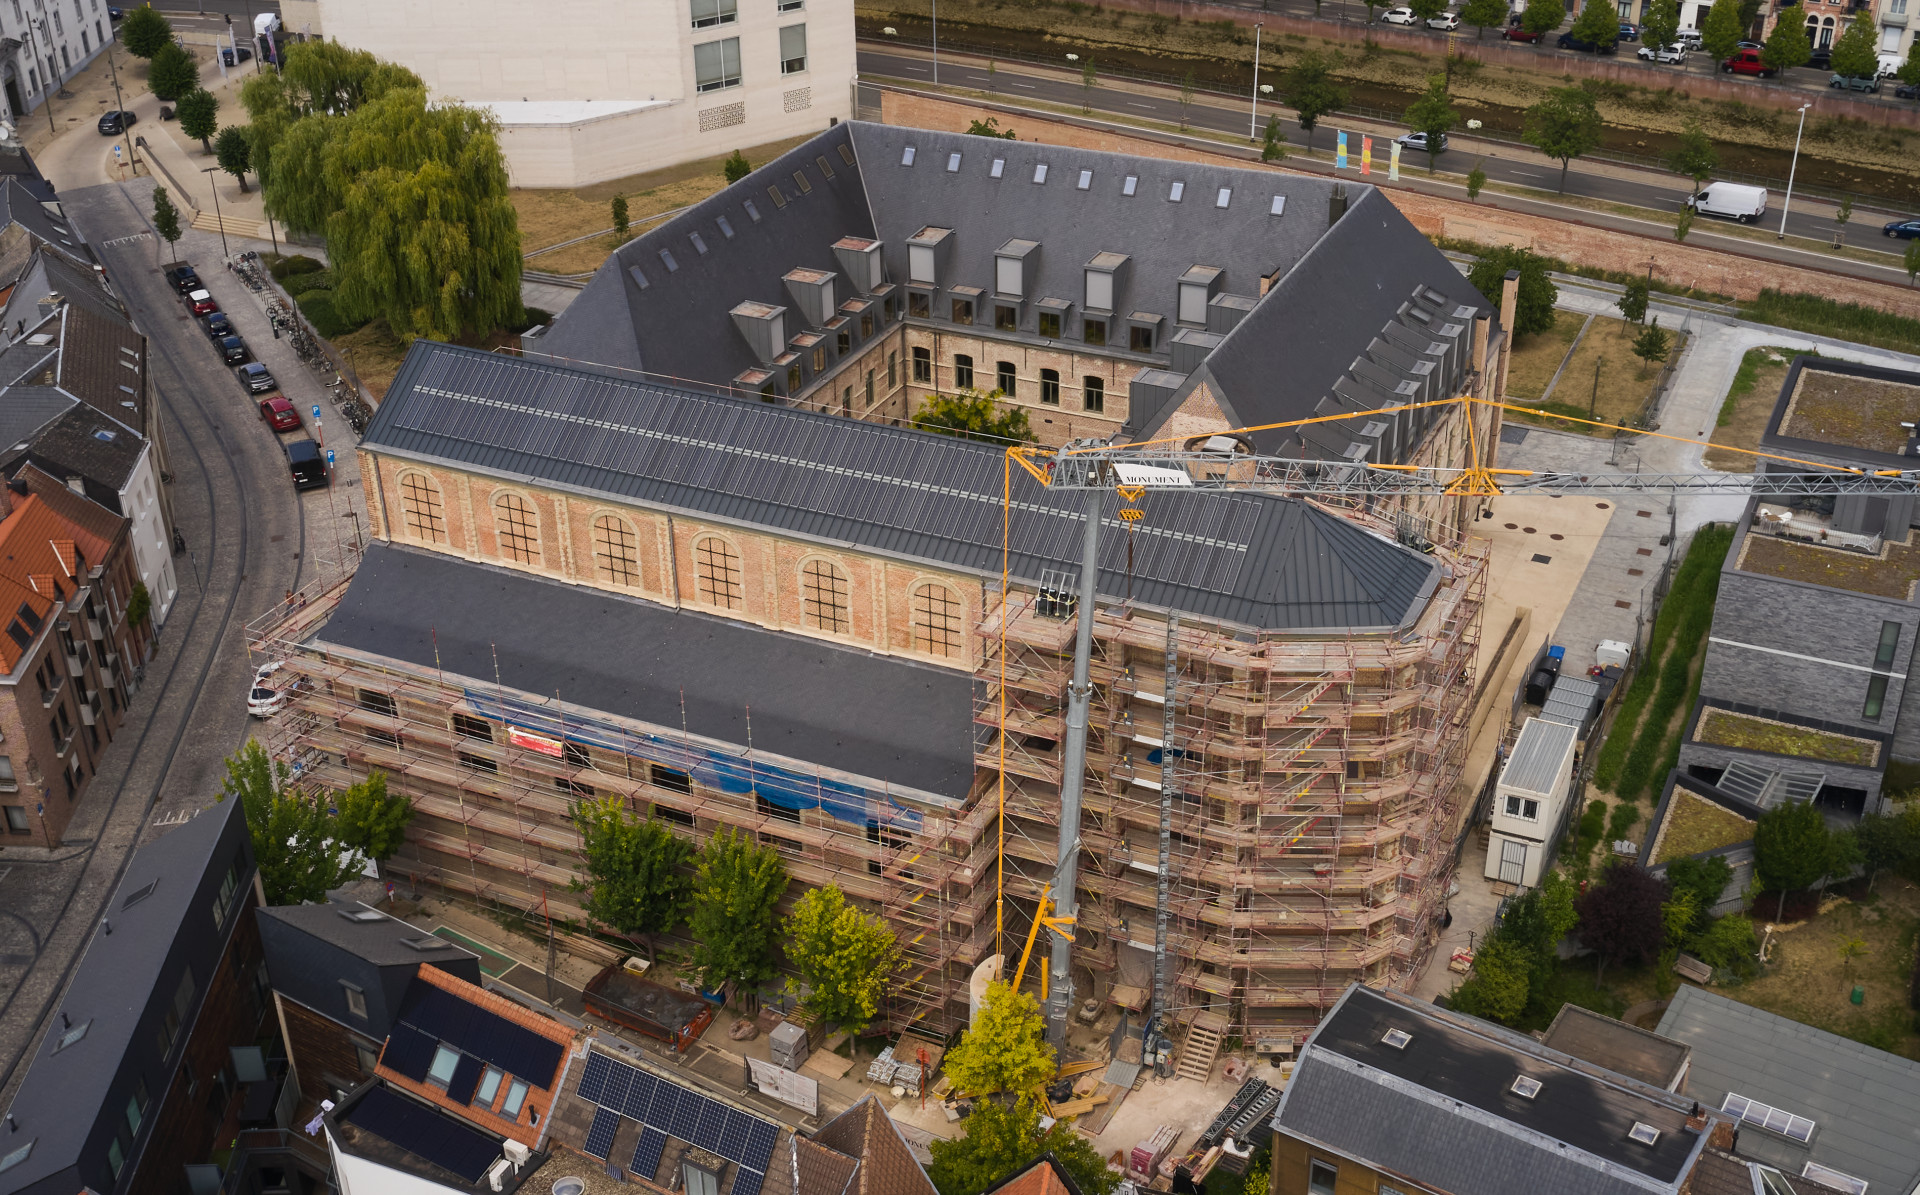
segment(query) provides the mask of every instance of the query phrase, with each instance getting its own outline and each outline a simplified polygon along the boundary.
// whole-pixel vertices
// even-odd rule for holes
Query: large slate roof
[[[1910,1193],[1920,1181],[1920,1065],[1918,1063],[1684,984],[1663,1015],[1657,1032],[1693,1048],[1686,1091],[1704,1105],[1718,1108],[1729,1091],[1815,1122],[1814,1134],[1806,1146],[1752,1125],[1742,1128],[1737,1152],[1797,1174],[1808,1159],[1867,1181],[1871,1192]]]
[[[422,340],[415,343],[362,443],[376,452],[441,461],[729,521],[816,541],[842,543],[998,578],[1001,570],[1004,477],[1011,474],[1010,565],[1015,578],[1038,583],[1048,570],[1078,569],[1082,495],[1046,491],[992,447],[946,437],[697,392]],[[1107,498],[1100,593],[1253,628],[1273,630],[1400,627],[1415,619],[1440,577],[1439,563],[1295,500],[1212,491],[1146,495],[1128,577],[1128,539],[1113,496]]]
[[[1382,1169],[1458,1195],[1625,1195],[1638,1192],[1677,1191],[1704,1138],[1685,1129],[1688,1101],[1549,1051],[1524,1035],[1355,985],[1311,1036],[1275,1116],[1274,1127]],[[1521,1098],[1509,1089],[1521,1073],[1543,1084],[1534,1099]],[[1640,1145],[1626,1136],[1636,1121],[1660,1130],[1654,1145]],[[1403,1049],[1384,1044],[1381,1037],[1395,1027],[1411,1035]]]
[[[423,551],[377,543],[370,545],[343,601],[316,638],[322,642],[479,680],[491,692],[497,663],[500,684],[568,703],[732,743],[750,742],[759,750],[950,798],[964,798],[973,778],[971,682],[969,675],[612,594]]]

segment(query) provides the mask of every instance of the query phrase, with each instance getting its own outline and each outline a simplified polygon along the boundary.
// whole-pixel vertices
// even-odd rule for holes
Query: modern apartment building
[[[811,133],[851,116],[855,37],[852,0],[561,0],[532,7],[512,0],[439,0],[402,4],[373,0],[319,0],[289,6],[284,14],[288,30],[312,33],[402,64],[421,76],[435,97],[487,108],[500,123],[501,145],[515,187],[573,187],[624,177]]]

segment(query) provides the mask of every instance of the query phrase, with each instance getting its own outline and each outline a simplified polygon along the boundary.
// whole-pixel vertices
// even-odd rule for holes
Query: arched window
[[[917,650],[933,655],[949,658],[962,655],[963,607],[959,597],[950,587],[936,583],[928,583],[914,588],[911,603],[914,628],[914,644]]]
[[[504,493],[495,498],[496,527],[502,555],[516,562],[536,565],[540,563],[540,553],[538,516],[525,499],[514,493]]]
[[[641,579],[637,563],[636,536],[631,526],[626,520],[610,514],[603,514],[594,518],[592,525],[596,564],[599,577],[614,584],[626,586],[638,586]]]
[[[815,559],[806,563],[802,572],[803,594],[803,618],[807,626],[837,634],[845,634],[851,630],[848,604],[849,576],[831,561]]]
[[[700,601],[728,610],[740,609],[743,598],[740,558],[727,541],[715,536],[708,536],[697,541],[694,550],[697,594]]]
[[[430,543],[442,543],[446,541],[446,528],[440,491],[433,481],[423,473],[410,472],[403,475],[400,483],[403,518],[408,531],[414,538]]]

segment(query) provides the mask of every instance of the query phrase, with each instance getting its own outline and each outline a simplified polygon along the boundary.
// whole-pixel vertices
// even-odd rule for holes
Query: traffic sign
[[[334,450],[327,450],[326,454],[329,467],[332,467],[335,463],[335,455]]]
[[[313,404],[311,408],[313,416],[316,420],[321,419],[321,407],[317,404]]]

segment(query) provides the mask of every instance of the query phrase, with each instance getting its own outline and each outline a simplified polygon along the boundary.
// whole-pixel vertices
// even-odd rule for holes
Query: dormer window
[[[910,284],[930,286],[937,285],[940,264],[952,233],[951,229],[929,226],[922,229],[907,241]]]
[[[996,252],[995,271],[995,293],[1003,298],[1020,299],[1026,297],[1026,283],[1029,279],[1030,268],[1037,271],[1039,243],[1034,240],[1014,239],[1009,241]]]
[[[1096,313],[1108,313],[1116,310],[1117,297],[1129,259],[1128,255],[1114,252],[1102,252],[1091,259],[1084,268],[1084,310]]]

